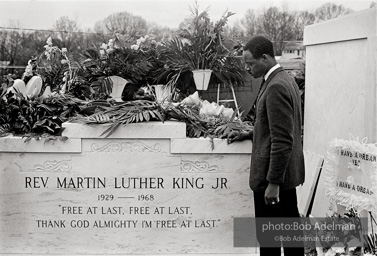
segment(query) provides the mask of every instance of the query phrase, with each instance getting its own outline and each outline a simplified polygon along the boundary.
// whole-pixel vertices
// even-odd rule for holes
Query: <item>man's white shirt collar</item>
[[[279,63],[277,64],[270,69],[266,74],[264,77],[264,81],[267,81],[268,77],[270,76],[272,72],[276,70],[277,68],[281,67]]]

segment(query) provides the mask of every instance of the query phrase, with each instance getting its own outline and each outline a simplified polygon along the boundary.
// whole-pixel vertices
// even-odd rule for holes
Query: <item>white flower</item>
[[[31,64],[31,60],[29,60],[28,64],[25,69],[24,76],[32,76],[33,74],[33,69]]]
[[[45,52],[45,54],[48,60],[50,60],[50,53],[49,52]]]
[[[62,59],[61,62],[61,64],[67,64],[68,62],[66,59]]]
[[[140,37],[137,41],[137,45],[139,45],[145,42],[146,40],[146,38],[142,37]]]
[[[48,37],[47,42],[46,40],[47,45],[52,46],[52,38],[50,37]]]
[[[348,250],[349,248],[349,252],[354,252],[355,251],[357,247],[349,247]],[[364,253],[364,255],[365,255],[365,254]]]
[[[332,249],[336,252],[334,253],[340,253],[338,254],[342,253],[345,253],[345,251],[344,247],[336,247]]]
[[[131,49],[137,51],[139,49],[139,45],[135,45],[135,44],[131,46]]]
[[[340,255],[338,254],[344,255],[345,251],[344,247],[340,247],[342,246],[342,243],[337,243],[333,245],[325,254],[325,256],[333,256]]]
[[[191,46],[192,44],[190,40],[185,38],[181,39],[182,44],[184,45],[188,44],[187,45]]]
[[[104,49],[100,49],[100,55],[103,56],[106,54],[105,50]]]
[[[108,46],[106,43],[102,43],[101,47],[100,48],[105,50],[109,47]]]
[[[149,37],[149,35],[145,35],[145,39],[148,39]]]
[[[67,48],[62,48],[61,50],[63,54],[67,53]]]
[[[114,46],[114,39],[110,39],[107,45],[108,45],[108,48],[113,48]],[[107,50],[108,50],[108,49],[107,48]]]
[[[333,248],[330,248],[325,254],[325,256],[335,256],[336,254],[336,252],[331,249]]]

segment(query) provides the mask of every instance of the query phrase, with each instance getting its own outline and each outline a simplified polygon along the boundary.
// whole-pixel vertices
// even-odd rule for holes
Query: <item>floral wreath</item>
[[[339,149],[354,151],[361,153],[366,153],[372,155],[377,155],[377,144],[366,144],[366,137],[359,142],[359,137],[355,138],[350,134],[351,140],[334,139],[329,143],[329,147],[324,165],[324,174],[326,190],[326,195],[334,202],[344,206],[348,210],[352,208],[358,212],[362,210],[373,211],[377,211],[377,196],[373,198],[369,198],[348,193],[341,190],[336,187],[336,173],[335,169],[339,164],[340,159],[338,153]],[[377,195],[377,161],[372,162],[374,172],[370,173],[371,187],[370,189],[374,195]],[[349,176],[346,182],[351,185],[353,181],[353,177]]]

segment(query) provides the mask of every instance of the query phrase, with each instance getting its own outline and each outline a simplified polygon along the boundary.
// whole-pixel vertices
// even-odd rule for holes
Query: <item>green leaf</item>
[[[238,111],[234,111],[230,120],[230,122],[233,122],[236,116],[237,112]]]
[[[135,122],[136,118],[135,114],[134,116],[133,114],[132,117],[128,120],[130,120],[129,123]]]
[[[144,118],[148,123],[150,119],[149,111],[143,111],[142,113],[143,113]]]
[[[56,140],[56,137],[48,136],[50,137],[46,137],[44,143],[45,144],[51,140]]]
[[[106,129],[103,133],[102,132],[100,136],[101,138],[104,134],[105,135],[105,139],[106,138],[112,135],[121,124],[120,123],[116,123],[111,125],[110,126],[110,127]]]
[[[31,136],[30,136],[26,138],[24,142],[26,143],[30,141],[32,138]]]
[[[67,141],[68,139],[68,137],[66,136],[59,136],[59,140],[62,141]]]
[[[158,117],[160,120],[160,121],[164,122],[165,121],[161,114],[160,115],[159,111],[155,110],[154,112]]]
[[[101,91],[107,95],[110,95],[113,89],[113,84],[112,80],[108,77],[104,79],[103,78],[102,84]]]
[[[157,116],[155,115],[153,110],[149,110],[150,115],[154,118],[157,118]]]

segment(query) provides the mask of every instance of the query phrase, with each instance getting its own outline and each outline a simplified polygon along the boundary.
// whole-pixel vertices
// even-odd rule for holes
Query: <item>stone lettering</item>
[[[40,228],[65,228],[65,220],[36,220],[37,222],[37,227]]]
[[[131,207],[133,206],[129,207],[129,214],[142,214],[140,215],[146,214],[150,214],[150,208],[148,207]]]
[[[173,178],[173,189],[185,189],[192,188],[203,189],[204,186],[202,177],[198,177],[200,178]]]
[[[116,189],[123,188],[127,189],[131,188],[138,189],[163,189],[164,187],[163,182],[164,184],[164,179],[160,177],[129,177],[127,178],[123,177],[121,178],[115,178],[114,182],[114,186]]]
[[[223,188],[227,188],[227,179],[225,178],[216,178],[216,186],[212,186],[212,189],[216,189],[218,188],[222,189]]]
[[[45,188],[47,187],[47,183],[49,178],[47,177],[25,177],[25,188]]]
[[[57,188],[62,188],[66,189],[73,188],[75,189],[80,188],[105,188],[106,186],[106,178],[90,177],[83,177],[69,178],[65,177],[63,178],[57,177]]]

